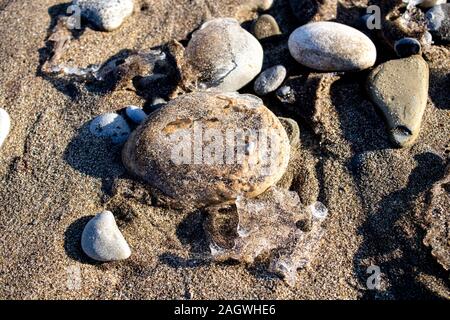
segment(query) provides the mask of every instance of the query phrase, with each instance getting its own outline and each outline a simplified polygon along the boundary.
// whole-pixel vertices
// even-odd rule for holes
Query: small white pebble
[[[95,137],[111,138],[112,142],[118,144],[123,143],[127,140],[129,136],[131,131],[129,126],[123,117],[114,113],[107,113],[97,117],[91,122],[90,127],[90,131]]]
[[[314,218],[319,220],[323,220],[327,217],[328,213],[328,210],[324,204],[318,201],[309,206],[309,208],[311,211]]]
[[[104,262],[122,260],[127,259],[131,254],[130,248],[118,227],[115,221],[114,215],[109,211],[104,211],[99,213],[87,223],[82,233],[81,244],[83,251],[90,257],[95,260]]]
[[[73,0],[72,4],[80,8],[81,14],[84,17],[100,28],[107,31],[111,31],[120,27],[126,18],[133,13],[134,4],[133,0]]]
[[[9,133],[10,129],[10,118],[8,113],[4,109],[0,108],[0,147],[1,147]]]
[[[130,106],[132,105],[128,106],[127,106],[125,111],[127,116],[135,123],[138,124],[142,123],[147,118],[147,114],[143,111],[143,109],[136,106]]]

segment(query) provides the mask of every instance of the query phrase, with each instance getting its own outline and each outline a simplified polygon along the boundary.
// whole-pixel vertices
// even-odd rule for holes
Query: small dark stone
[[[421,46],[419,41],[413,38],[403,38],[397,41],[396,41],[394,45],[394,49],[397,55],[401,58],[409,57],[409,56],[422,53],[421,52]]]
[[[290,5],[293,13],[302,24],[308,22],[318,13],[319,9],[319,2],[316,0],[289,0]]]

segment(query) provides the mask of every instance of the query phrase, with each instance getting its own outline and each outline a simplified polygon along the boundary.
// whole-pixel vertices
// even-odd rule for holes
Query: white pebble
[[[8,113],[4,109],[0,108],[0,147],[1,147],[10,131],[10,118]]]
[[[264,71],[259,75],[254,84],[254,90],[256,94],[261,95],[265,95],[272,92],[276,91],[281,85],[286,77],[287,72],[285,67],[281,65],[276,65]]]
[[[114,113],[107,113],[97,117],[91,122],[90,127],[90,131],[95,137],[111,138],[112,142],[118,144],[124,143],[128,138],[131,131],[129,126],[123,117]]]
[[[104,262],[122,260],[127,259],[131,254],[130,248],[119,229],[115,221],[114,216],[110,211],[104,211],[99,213],[87,223],[82,233],[81,244],[83,251],[90,257],[95,260]]]
[[[134,4],[133,0],[73,0],[72,4],[79,7],[81,11],[81,16],[87,19],[100,28],[107,31],[111,31],[120,27],[125,19],[133,13]]]
[[[328,210],[324,204],[318,201],[316,202],[315,202],[308,207],[310,209],[313,216],[313,218],[314,218],[318,220],[324,220],[328,215]]]
[[[127,116],[135,123],[138,124],[142,123],[147,117],[147,115],[142,108],[140,108],[136,106],[127,106],[126,111],[125,111]]]
[[[240,26],[237,20],[230,18],[217,18],[203,24],[199,30],[193,33],[192,37],[186,49],[186,57],[188,62],[197,70],[200,75],[199,87],[204,88],[213,88],[228,92],[237,91],[246,85],[251,81],[261,72],[263,61],[263,48],[256,38]]]
[[[324,21],[306,24],[296,29],[291,35],[288,42],[289,50],[293,58],[302,64],[313,69],[324,71],[356,71],[365,69],[374,65],[377,55],[376,48],[372,41],[364,34],[356,29],[340,23]]]

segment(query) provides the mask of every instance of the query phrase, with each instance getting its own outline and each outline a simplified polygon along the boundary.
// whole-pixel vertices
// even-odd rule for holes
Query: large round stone
[[[130,172],[161,192],[182,207],[200,207],[234,201],[239,195],[247,197],[254,197],[262,193],[280,179],[286,171],[290,153],[290,143],[286,132],[278,118],[256,96],[233,93],[211,92],[198,92],[181,96],[150,115],[146,121],[134,131],[124,147],[122,156],[124,164]]]
[[[246,85],[251,81],[261,72],[263,61],[263,48],[256,38],[240,26],[237,20],[230,18],[218,18],[204,23],[200,29],[193,33],[192,37],[186,49],[186,58],[188,62],[200,75],[200,84],[205,88],[215,88],[225,91],[237,91]]]

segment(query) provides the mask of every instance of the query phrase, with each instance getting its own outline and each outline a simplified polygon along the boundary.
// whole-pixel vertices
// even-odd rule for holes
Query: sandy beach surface
[[[325,225],[326,232],[316,257],[308,267],[299,271],[297,284],[293,288],[259,264],[248,266],[236,263],[214,263],[204,258],[210,252],[202,226],[205,218],[201,212],[181,212],[158,207],[135,196],[115,196],[115,185],[128,182],[129,194],[138,192],[122,164],[120,154],[121,148],[89,134],[89,123],[96,115],[121,109],[127,105],[145,105],[148,101],[128,87],[110,90],[60,77],[50,77],[41,70],[50,53],[48,38],[59,14],[64,14],[69,3],[55,0],[0,0],[0,106],[9,112],[12,123],[11,132],[0,151],[0,298],[5,299],[406,299],[411,298],[450,299],[449,274],[435,259],[423,241],[430,224],[427,219],[429,191],[436,182],[444,178],[450,150],[450,47],[435,45],[423,55],[430,67],[430,90],[420,135],[413,148],[395,149],[389,141],[383,120],[365,92],[366,71],[353,74],[316,74],[320,79],[312,95],[316,105],[320,105],[316,129],[301,116],[302,108],[286,108],[272,96],[264,100],[275,115],[297,119],[300,126],[300,157],[289,168],[295,178],[291,190],[297,191],[305,202],[317,197],[329,210],[330,216]],[[240,0],[136,0],[135,12],[117,31],[99,32],[88,27],[78,32],[61,58],[64,63],[80,66],[102,63],[115,56],[126,55],[128,50],[145,50],[162,45],[173,39],[183,42],[204,21],[212,17],[235,17],[245,25],[258,15]],[[96,263],[83,254],[80,245],[81,232],[89,217],[103,210],[111,210],[132,250],[132,256],[125,261],[104,264]],[[286,48],[273,43],[287,42],[287,37],[298,25],[285,0],[278,0],[269,12],[276,18],[284,34],[279,40],[262,41],[267,53],[265,67],[281,62],[292,63]],[[336,21],[354,22],[368,2],[362,1],[340,1]],[[369,265],[378,265],[382,274],[381,289],[372,291],[366,287]],[[394,58],[390,52],[380,52],[380,59]],[[449,208],[448,198],[438,204],[445,210]],[[304,105],[313,103],[307,92]],[[252,88],[246,87],[241,92],[251,92]]]

